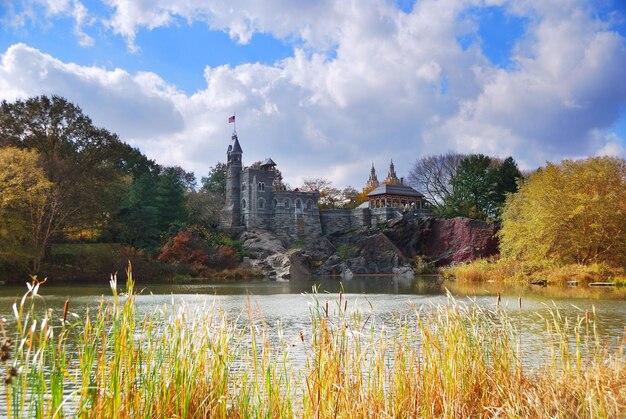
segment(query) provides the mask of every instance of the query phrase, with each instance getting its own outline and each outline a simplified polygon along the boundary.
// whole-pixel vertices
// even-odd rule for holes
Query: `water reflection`
[[[623,337],[626,320],[626,289],[576,287],[572,288],[546,287],[512,287],[499,284],[466,284],[444,281],[437,277],[421,277],[415,278],[384,276],[360,276],[345,280],[332,279],[306,280],[294,280],[285,282],[219,283],[186,285],[137,283],[136,289],[142,292],[137,298],[137,308],[140,313],[146,313],[160,306],[183,302],[191,306],[206,305],[214,301],[224,310],[236,318],[246,309],[248,295],[270,326],[281,321],[286,332],[296,334],[308,327],[310,316],[309,306],[313,287],[317,289],[320,299],[327,300],[337,299],[337,294],[342,291],[351,304],[359,302],[362,309],[374,313],[382,319],[412,311],[414,307],[424,306],[429,307],[446,301],[447,291],[459,301],[470,300],[483,307],[494,307],[499,293],[501,297],[500,305],[511,313],[520,324],[528,347],[532,348],[540,340],[535,337],[545,331],[545,317],[550,317],[550,311],[558,308],[562,315],[571,317],[584,316],[586,312],[596,311],[598,332],[607,339]],[[94,308],[103,298],[108,299],[111,293],[107,282],[100,285],[76,286],[42,286],[40,292],[42,296],[37,304],[41,309],[52,308],[55,313],[62,313],[64,302],[69,299],[71,311],[82,316],[89,307]],[[0,315],[10,322],[13,318],[11,306],[25,292],[25,287],[6,286],[0,288]]]

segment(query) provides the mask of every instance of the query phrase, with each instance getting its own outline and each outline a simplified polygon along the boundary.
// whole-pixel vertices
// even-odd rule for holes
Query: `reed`
[[[239,318],[229,318],[215,303],[196,308],[178,304],[161,307],[140,318],[136,311],[134,283],[129,269],[126,294],[119,294],[116,279],[111,279],[112,299],[103,299],[97,309],[80,319],[72,315],[67,304],[61,316],[48,310],[38,317],[35,307],[41,284],[34,279],[24,297],[14,305],[15,331],[0,323],[3,344],[0,354],[6,377],[4,386],[8,417],[152,418],[157,417],[309,417],[313,418],[346,417],[621,417],[626,411],[624,338],[609,345],[597,334],[593,313],[581,313],[577,319],[566,318],[554,307],[546,315],[544,339],[549,353],[542,365],[525,366],[520,334],[521,326],[514,310],[505,310],[496,305],[490,309],[448,298],[446,305],[413,307],[408,313],[384,322],[341,294],[326,301],[321,296],[311,295],[310,329],[288,342],[280,325],[268,325],[252,302]],[[304,355],[304,363],[294,364],[292,350]]]

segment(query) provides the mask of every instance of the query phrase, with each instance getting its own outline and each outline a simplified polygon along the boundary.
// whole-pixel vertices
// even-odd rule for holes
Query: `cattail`
[[[501,296],[500,292],[498,292],[497,297],[497,305],[499,308],[501,301]]]
[[[13,345],[11,339],[7,338],[0,347],[0,362],[4,362],[8,361],[11,357],[11,353]]]
[[[64,305],[63,318],[62,323],[64,324],[66,323],[67,317],[69,310],[69,300],[66,300]]]

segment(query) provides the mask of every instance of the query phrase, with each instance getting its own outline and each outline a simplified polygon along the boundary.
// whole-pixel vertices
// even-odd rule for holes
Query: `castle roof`
[[[266,166],[276,166],[276,163],[270,158],[266,158],[260,165],[261,167]]]
[[[421,198],[425,196],[411,187],[403,184],[381,184],[367,195],[369,197],[385,195],[395,195],[417,197]]]
[[[231,152],[238,153],[243,153],[242,149],[239,143],[238,138],[236,134],[233,134],[232,139],[233,143]]]

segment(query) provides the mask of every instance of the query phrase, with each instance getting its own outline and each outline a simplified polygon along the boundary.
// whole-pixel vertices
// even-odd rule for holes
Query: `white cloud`
[[[164,164],[179,164],[202,175],[218,161],[223,161],[231,127],[225,121],[235,110],[246,163],[272,156],[290,183],[295,186],[305,177],[331,177],[339,187],[351,184],[359,188],[365,182],[372,160],[380,172],[385,172],[391,157],[400,175],[408,173],[411,164],[422,155],[453,150],[514,157],[527,168],[564,157],[602,153],[623,154],[623,141],[609,133],[626,99],[626,39],[612,31],[589,10],[573,0],[499,2],[510,13],[528,18],[527,30],[514,49],[516,66],[510,70],[493,67],[476,44],[464,50],[456,42],[458,36],[477,34],[477,23],[462,16],[468,7],[483,7],[480,0],[424,0],[416,2],[411,14],[402,12],[386,0],[301,2],[281,0],[255,1],[155,1],[107,0],[113,11],[105,20],[112,31],[124,37],[133,49],[138,30],[201,20],[211,28],[227,31],[237,41],[246,43],[256,31],[295,41],[293,55],[273,65],[253,64],[207,67],[204,72],[206,87],[188,96],[153,72],[135,73],[64,63],[24,45],[13,45],[2,57],[0,68],[0,96],[8,99],[55,92],[76,102],[94,119]],[[69,1],[50,6],[50,10],[73,11],[79,29],[89,13]]]

